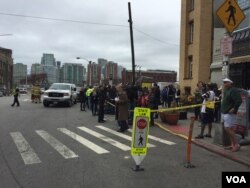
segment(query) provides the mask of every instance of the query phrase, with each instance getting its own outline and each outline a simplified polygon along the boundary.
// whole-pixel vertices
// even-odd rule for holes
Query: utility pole
[[[128,21],[130,25],[130,31],[131,47],[132,63],[132,83],[134,87],[135,83],[135,60],[134,51],[134,47],[133,32],[133,25],[132,27],[133,22],[132,19],[131,6],[129,1],[128,3],[129,19]]]

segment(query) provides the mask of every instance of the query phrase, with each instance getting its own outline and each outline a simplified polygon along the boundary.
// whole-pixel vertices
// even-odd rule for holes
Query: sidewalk
[[[240,151],[236,152],[232,152],[229,150],[225,150],[223,146],[218,144],[214,142],[215,128],[220,128],[222,125],[219,123],[213,123],[212,136],[212,138],[203,137],[205,138],[203,139],[195,139],[196,136],[200,133],[201,127],[199,126],[200,122],[196,121],[195,121],[193,129],[192,142],[196,145],[201,147],[207,150],[215,153],[232,160],[247,166],[250,167],[250,145],[247,145],[241,146]],[[190,119],[184,120],[180,120],[178,121],[178,125],[169,125],[166,123],[161,122],[161,120],[157,119],[154,124],[163,130],[187,140],[188,139],[189,127],[191,121]],[[248,136],[244,139],[249,140],[250,140],[250,130]],[[207,128],[206,126],[205,133],[206,135],[208,127]]]

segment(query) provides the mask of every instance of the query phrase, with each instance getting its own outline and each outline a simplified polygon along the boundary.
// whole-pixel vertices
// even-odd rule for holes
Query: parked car
[[[70,107],[74,104],[76,104],[77,100],[76,98],[77,96],[76,87],[74,84],[66,83],[53,83],[50,88],[44,92],[43,103],[44,106],[47,107],[51,104],[65,104]]]
[[[4,87],[0,87],[0,91],[4,97],[5,96],[7,95],[7,91]]]
[[[20,95],[21,94],[27,94],[27,89],[25,88],[19,88]]]
[[[2,91],[0,91],[0,97],[3,97],[4,96]]]

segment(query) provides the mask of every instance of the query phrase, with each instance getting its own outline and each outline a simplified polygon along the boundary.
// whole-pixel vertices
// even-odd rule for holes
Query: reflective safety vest
[[[86,92],[86,96],[89,97],[93,91],[93,89],[89,88]]]

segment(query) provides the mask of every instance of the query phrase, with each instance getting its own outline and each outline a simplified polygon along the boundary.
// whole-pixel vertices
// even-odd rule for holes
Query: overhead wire
[[[11,16],[17,17],[30,18],[43,20],[58,21],[66,22],[77,23],[83,24],[96,25],[104,26],[117,27],[129,28],[130,27],[126,25],[116,24],[103,23],[97,22],[84,21],[76,20],[67,19],[55,18],[47,17],[35,16],[19,14],[8,13],[0,12],[0,15]],[[145,32],[140,30],[135,27],[134,26],[134,30],[139,33],[143,34],[143,35],[148,37],[163,44],[168,45],[179,46],[178,44],[170,43],[157,38]]]

